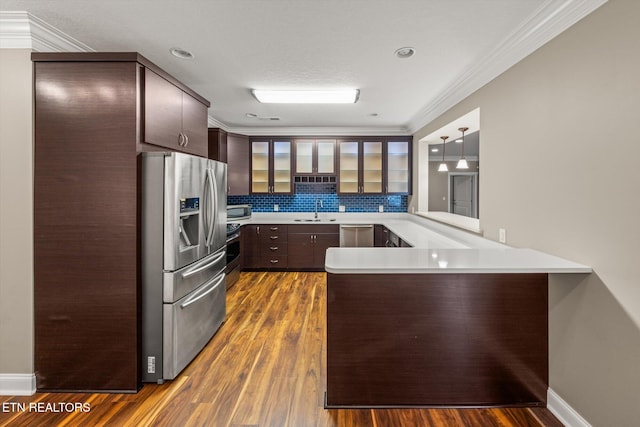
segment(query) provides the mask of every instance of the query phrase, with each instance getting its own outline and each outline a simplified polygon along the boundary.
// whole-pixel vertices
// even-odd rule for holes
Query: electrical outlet
[[[343,205],[339,205],[339,212],[345,212],[346,210],[345,206]]]
[[[500,228],[499,231],[499,242],[505,244],[506,244],[506,231],[504,228]]]
[[[378,211],[381,213],[384,212],[384,207],[383,205],[379,205]]]
[[[274,212],[278,212],[279,210],[279,206],[278,204],[274,204],[273,208]]]

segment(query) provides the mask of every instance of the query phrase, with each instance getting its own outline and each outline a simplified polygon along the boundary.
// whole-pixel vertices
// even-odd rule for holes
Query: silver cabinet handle
[[[185,134],[184,136],[185,140],[184,147],[188,147],[187,146],[189,142],[188,135]]]
[[[181,133],[179,133],[178,136],[178,142],[179,146],[183,146],[184,142],[184,135]]]
[[[278,227],[270,227],[270,230],[273,231],[277,231],[278,229]]]
[[[273,240],[274,240],[278,239],[278,236],[270,236],[270,239]]]
[[[340,228],[373,228],[373,225],[346,225],[342,224],[344,225],[340,225]]]
[[[277,251],[278,249],[278,247],[270,247],[269,249],[272,251]]]
[[[260,233],[260,226],[257,226],[256,229],[257,234],[259,235]]]
[[[270,260],[270,263],[275,264],[279,262],[276,258],[276,260],[271,259],[273,260]]]

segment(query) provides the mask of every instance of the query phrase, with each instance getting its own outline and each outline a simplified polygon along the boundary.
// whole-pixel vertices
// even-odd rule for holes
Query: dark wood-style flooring
[[[161,385],[147,383],[138,394],[38,393],[29,397],[0,396],[0,426],[228,426],[247,427],[286,426],[294,427],[317,426],[372,426],[376,427],[415,426],[562,426],[547,409],[539,408],[459,409],[418,409],[324,410],[323,405],[325,386],[325,293],[326,279],[324,273],[271,272],[241,273],[240,279],[228,292],[226,322],[199,356],[174,380]],[[45,403],[84,403],[90,405],[90,412],[29,412],[29,403]],[[25,404],[26,411],[21,411],[17,404]]]

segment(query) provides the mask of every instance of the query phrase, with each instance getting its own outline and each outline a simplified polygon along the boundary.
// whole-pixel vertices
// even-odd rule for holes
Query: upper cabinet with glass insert
[[[288,194],[292,193],[292,142],[288,139],[255,138],[251,140],[251,193],[257,193],[262,194],[267,193]]]
[[[374,194],[383,192],[383,141],[364,141],[342,140],[338,142],[339,158],[338,183],[338,192],[350,194]]]
[[[411,139],[388,139],[386,142],[386,193],[395,193],[406,194],[410,193],[411,185]]]
[[[345,194],[409,194],[411,190],[411,137],[400,137],[396,138],[367,138],[359,140],[338,140],[338,192]]]
[[[295,147],[295,163],[294,174],[299,175],[335,175],[335,161],[336,139],[308,139],[297,139],[294,141]]]

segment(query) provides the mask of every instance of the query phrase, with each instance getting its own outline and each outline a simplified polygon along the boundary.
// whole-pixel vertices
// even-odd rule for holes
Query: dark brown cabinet
[[[216,128],[208,128],[208,158],[222,162],[227,163],[228,154],[227,151],[227,143],[228,133],[222,129]]]
[[[342,139],[338,140],[338,192],[344,194],[409,194],[411,190],[411,169],[412,137],[383,138],[373,137],[360,139],[356,138]]]
[[[328,247],[339,247],[339,226],[335,225],[317,224],[319,225],[288,225],[288,245],[289,249],[288,262],[289,269],[324,271],[325,254]]]
[[[245,225],[242,231],[243,241],[244,267],[250,269],[286,269],[288,265],[288,244],[287,225],[275,224],[261,224],[259,225]]]
[[[387,243],[389,239],[388,235],[389,231],[385,226],[378,224],[374,225],[374,247],[383,247],[387,246]]]
[[[74,391],[138,391],[141,381],[139,349],[141,344],[140,327],[140,217],[138,175],[138,153],[158,146],[144,144],[139,135],[147,118],[140,102],[146,92],[159,109],[173,110],[174,96],[169,94],[163,102],[165,92],[153,93],[153,86],[144,86],[143,72],[150,70],[166,79],[171,77],[137,53],[33,53],[34,71],[34,335],[36,384],[37,390]],[[188,88],[174,80],[174,86],[187,93]],[[197,127],[206,129],[206,114]]]
[[[292,143],[290,139],[286,138],[252,138],[250,142],[251,158],[251,187],[250,189],[252,194],[289,194],[293,193],[292,172]]]
[[[204,104],[161,76],[148,69],[144,69],[144,142],[168,148],[175,151],[181,151],[206,157],[208,144],[207,127],[207,112],[208,104]]]
[[[227,195],[246,195],[250,194],[250,172],[249,163],[250,153],[248,136],[225,132],[224,130],[217,128],[211,128],[208,130],[209,140],[209,158],[227,163]]]

